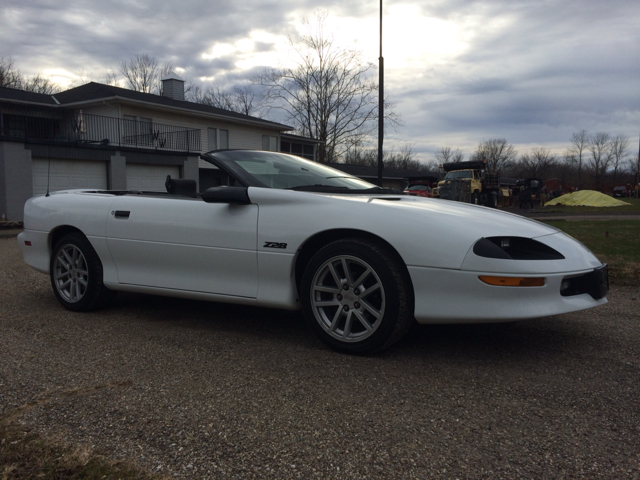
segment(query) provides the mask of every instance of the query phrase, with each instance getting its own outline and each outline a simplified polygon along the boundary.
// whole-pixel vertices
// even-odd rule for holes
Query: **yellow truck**
[[[434,197],[488,206],[493,207],[497,207],[498,202],[499,182],[498,176],[488,172],[487,167],[486,160],[481,161],[453,162],[439,165],[446,173],[444,179],[439,182],[433,193]]]

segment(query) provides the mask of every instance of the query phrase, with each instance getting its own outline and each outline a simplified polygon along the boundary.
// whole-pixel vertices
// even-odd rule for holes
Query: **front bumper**
[[[487,272],[429,268],[423,267],[408,267],[413,284],[415,296],[415,317],[419,323],[480,323],[503,322],[545,317],[587,309],[607,303],[602,283],[606,277],[606,268],[589,269],[575,272],[563,272],[529,275],[533,277],[545,276],[545,285],[541,287],[508,287],[487,285],[477,278]],[[563,281],[574,278],[585,279],[579,281],[591,285],[589,291],[577,292],[573,295],[562,296]],[[592,286],[600,284],[599,289]]]
[[[597,268],[590,272],[583,275],[566,277],[562,284],[560,293],[563,297],[567,297],[584,294],[588,294],[596,300],[604,298],[608,292],[609,288],[608,265],[606,263],[601,267]]]

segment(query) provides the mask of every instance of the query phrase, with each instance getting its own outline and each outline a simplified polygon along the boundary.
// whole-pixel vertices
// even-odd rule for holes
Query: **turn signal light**
[[[486,276],[479,276],[478,278],[483,282],[490,285],[497,286],[520,287],[540,287],[545,285],[545,277],[508,277]]]

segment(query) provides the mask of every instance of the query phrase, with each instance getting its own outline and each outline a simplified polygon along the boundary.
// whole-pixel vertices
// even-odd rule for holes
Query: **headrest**
[[[172,179],[169,174],[167,176],[165,186],[168,193],[174,195],[178,195],[190,197],[196,198],[197,194],[197,184],[195,180],[189,179]]]

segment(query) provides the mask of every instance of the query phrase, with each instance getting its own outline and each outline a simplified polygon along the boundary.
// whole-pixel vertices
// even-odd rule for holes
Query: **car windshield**
[[[281,189],[288,189],[318,191],[367,191],[381,188],[343,172],[296,156],[268,151],[227,150],[225,151],[212,151],[202,156],[203,159],[221,168],[243,185]]]
[[[444,179],[447,180],[447,179],[460,178],[472,178],[472,171],[470,170],[465,170],[461,171],[452,171],[447,173]]]

